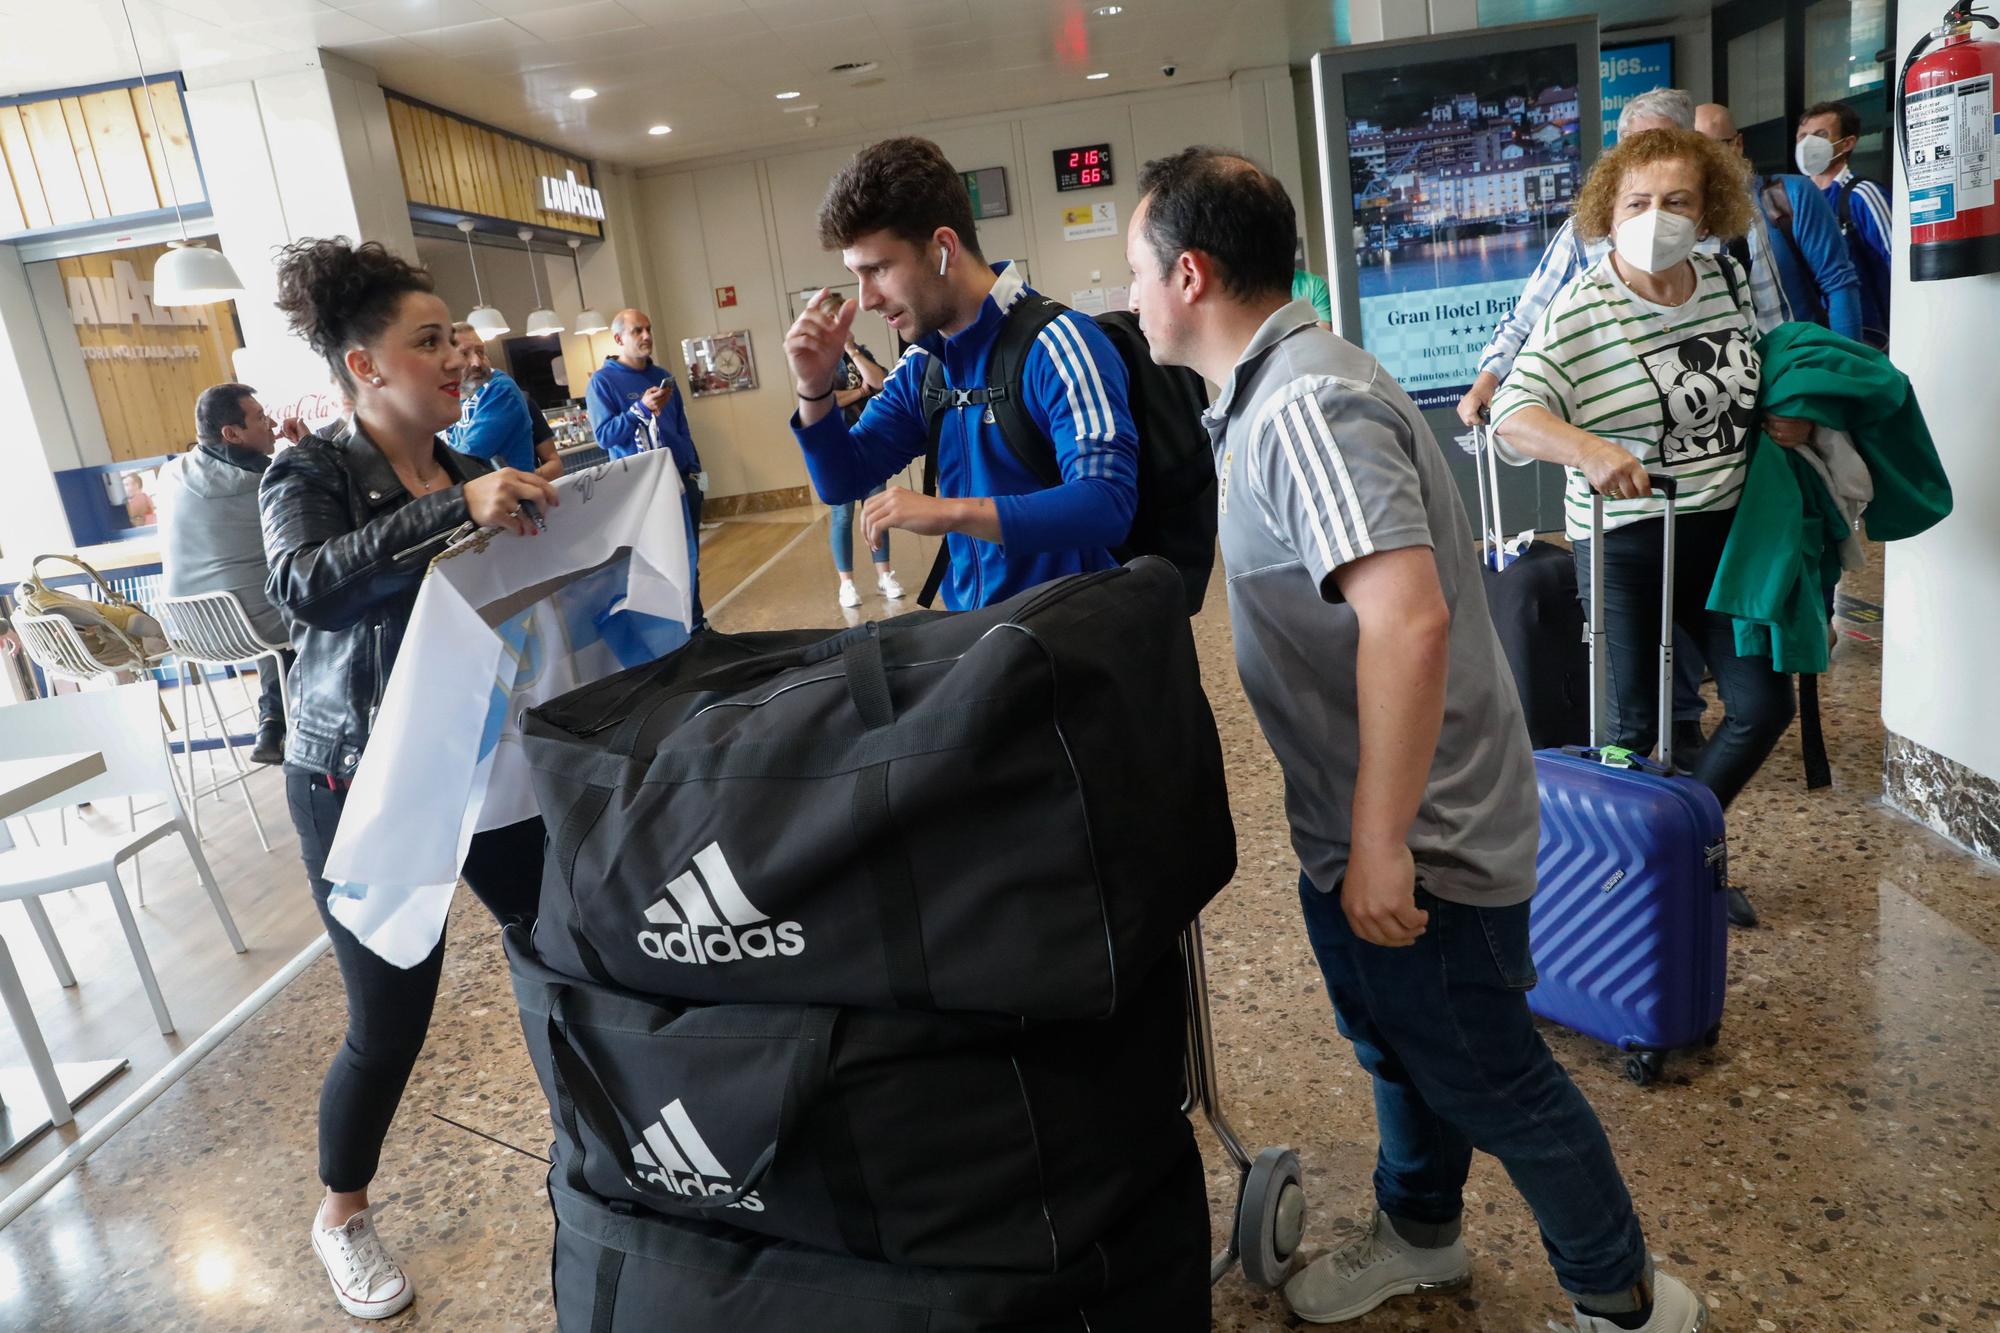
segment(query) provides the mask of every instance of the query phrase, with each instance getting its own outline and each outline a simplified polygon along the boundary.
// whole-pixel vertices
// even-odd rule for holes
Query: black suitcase
[[[1492,452],[1492,427],[1476,427],[1475,454],[1481,518],[1481,574],[1490,614],[1519,693],[1532,744],[1537,750],[1589,743],[1589,666],[1584,617],[1572,552],[1548,542],[1531,541],[1525,550],[1500,568],[1505,531],[1499,512],[1498,459]]]
[[[1017,1020],[908,1011],[852,1011],[801,1005],[690,1005],[613,990],[553,973],[532,956],[526,931],[512,926],[504,937],[528,1050],[554,1114],[554,1163],[573,1190],[667,1215],[701,1217],[827,1250],[891,1263],[1051,1272],[1078,1261],[1152,1192],[1193,1140],[1179,1103],[1187,1027],[1184,971],[1177,956],[1164,960],[1130,1003],[1111,1019],[1025,1027]]]
[[[1034,1274],[896,1266],[829,1254],[711,1222],[656,1217],[575,1191],[552,1168],[548,1186],[556,1222],[552,1283],[560,1333],[905,1333],[1203,1333],[1210,1328],[1209,1223],[1200,1157],[1189,1143],[1154,1191],[1128,1212],[1117,1231],[1056,1272]],[[948,1175],[957,1161],[942,1161],[937,1168]]]
[[[1108,1016],[1235,871],[1235,849],[1218,737],[1202,687],[1179,574],[1169,561],[1147,556],[1126,567],[1060,579],[987,609],[955,615],[918,613],[849,630],[699,635],[660,662],[601,680],[526,713],[522,737],[551,840],[536,936],[536,951],[555,970],[651,994],[714,1002],[789,1002],[1011,1014],[1041,1021]]]

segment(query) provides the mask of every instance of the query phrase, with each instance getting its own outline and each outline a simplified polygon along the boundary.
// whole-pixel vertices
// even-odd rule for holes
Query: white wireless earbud
[[[940,246],[940,259],[939,276],[945,276],[947,270],[949,257],[949,252],[946,247]]]

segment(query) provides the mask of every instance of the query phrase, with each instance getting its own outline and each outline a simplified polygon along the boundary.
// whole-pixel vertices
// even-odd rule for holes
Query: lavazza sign
[[[545,176],[539,177],[542,208],[547,211],[602,221],[606,215],[600,192],[579,182],[573,171],[568,171],[563,178]]]

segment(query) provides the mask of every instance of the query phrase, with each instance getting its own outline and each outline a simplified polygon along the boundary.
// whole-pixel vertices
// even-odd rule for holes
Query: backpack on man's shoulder
[[[1157,365],[1135,317],[1122,310],[1093,317],[1123,360],[1128,374],[1128,404],[1138,437],[1137,505],[1130,534],[1111,553],[1122,562],[1150,553],[1168,559],[1181,572],[1189,615],[1200,611],[1213,565],[1217,528],[1217,490],[1212,445],[1199,417],[1208,404],[1205,385],[1191,369]],[[1047,488],[1064,483],[1052,443],[1036,424],[1021,389],[1026,359],[1041,331],[1070,308],[1046,297],[1028,293],[1008,311],[987,363],[987,386],[969,389],[947,387],[940,357],[927,359],[922,395],[929,438],[925,458],[923,492],[936,495],[936,457],[945,410],[974,405],[988,406],[1012,454]],[[943,543],[918,601],[929,607],[949,562]]]

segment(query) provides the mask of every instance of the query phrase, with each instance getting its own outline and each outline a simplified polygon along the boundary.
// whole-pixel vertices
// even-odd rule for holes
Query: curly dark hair
[[[306,238],[282,248],[277,265],[278,291],[277,307],[286,315],[290,328],[326,360],[336,379],[352,393],[356,387],[344,361],[348,349],[371,342],[393,322],[398,304],[409,292],[433,293],[433,277],[422,267],[410,264],[375,241],[357,245],[345,238],[318,239]]]
[[[1749,191],[1750,165],[1741,155],[1694,130],[1655,129],[1621,137],[1615,146],[1601,154],[1585,182],[1573,208],[1575,232],[1587,242],[1611,236],[1617,201],[1630,171],[1667,161],[1682,160],[1694,165],[1702,179],[1704,212],[1700,221],[1709,233],[1726,242],[1746,236],[1755,219]]]
[[[936,143],[914,136],[880,141],[861,150],[831,181],[818,213],[819,238],[824,249],[840,249],[873,232],[886,230],[921,247],[929,242],[938,227],[951,227],[968,253],[982,259],[970,197],[962,178]]]
[[[1147,200],[1146,237],[1163,272],[1172,270],[1183,252],[1198,251],[1210,258],[1225,293],[1243,300],[1290,293],[1297,236],[1296,212],[1282,183],[1239,154],[1215,147],[1193,146],[1144,164],[1139,179],[1140,194]]]

